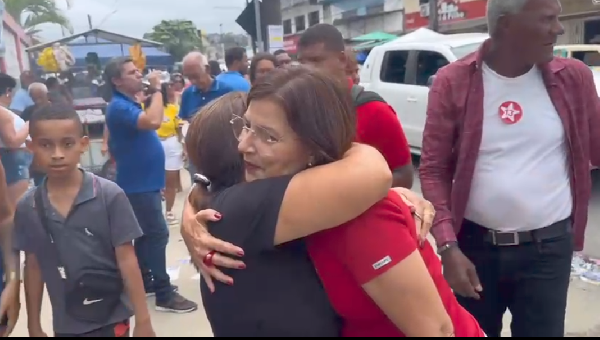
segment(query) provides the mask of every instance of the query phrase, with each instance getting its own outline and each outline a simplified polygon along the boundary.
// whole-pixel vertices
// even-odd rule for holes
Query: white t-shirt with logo
[[[506,232],[536,230],[550,225],[571,216],[573,207],[571,188],[569,180],[568,147],[565,131],[560,118],[549,96],[540,71],[537,67],[517,78],[505,78],[483,65],[484,103],[483,135],[476,165],[465,218],[490,229]]]

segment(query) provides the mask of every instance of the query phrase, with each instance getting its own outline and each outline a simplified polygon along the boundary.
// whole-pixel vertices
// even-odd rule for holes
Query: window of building
[[[383,63],[380,76],[382,82],[398,84],[406,84],[406,69],[409,53],[408,51],[388,51],[384,56]]]
[[[306,30],[306,19],[304,15],[300,16],[295,17],[295,20],[296,32],[300,32]]]
[[[319,11],[315,11],[308,14],[308,21],[309,27],[311,27],[320,23],[320,13]]]
[[[318,5],[318,0],[311,0],[309,1],[310,5]]]
[[[291,34],[293,33],[292,24],[292,20],[290,19],[288,19],[283,21],[283,28],[284,34]]]
[[[416,85],[423,86],[427,86],[429,78],[435,75],[439,69],[449,64],[448,60],[441,54],[437,52],[427,51],[419,51],[418,54],[417,62]]]

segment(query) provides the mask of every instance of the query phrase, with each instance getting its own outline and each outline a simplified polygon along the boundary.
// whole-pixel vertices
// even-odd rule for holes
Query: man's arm
[[[582,105],[582,109],[587,110],[587,114],[589,123],[590,153],[591,162],[593,166],[600,167],[600,99],[596,89],[591,69],[586,66],[581,68],[582,70],[582,88],[585,104]]]
[[[429,93],[426,122],[423,134],[420,167],[419,171],[423,196],[434,205],[436,212],[432,233],[439,247],[456,241],[456,236],[453,227],[450,208],[453,173],[453,146],[456,139],[454,106],[451,101],[451,89],[446,74],[442,68],[438,73]]]
[[[127,293],[132,303],[135,315],[136,327],[150,324],[150,315],[148,310],[142,276],[141,273],[133,244],[133,241],[143,235],[131,206],[124,192],[115,184],[111,183],[107,183],[105,189],[106,194],[109,198],[108,210],[112,245],[114,246],[118,266],[122,275]]]
[[[43,333],[41,322],[41,311],[43,299],[44,288],[44,284],[39,263],[36,256],[32,253],[26,253],[24,276],[24,282],[27,316],[28,328],[30,336],[34,336],[37,334]]]
[[[359,118],[360,124],[359,128],[363,128],[362,135],[363,142],[368,144],[379,150],[383,155],[393,173],[393,187],[402,187],[410,189],[412,187],[414,178],[414,169],[412,163],[411,155],[407,140],[401,125],[394,111],[388,104],[380,102],[371,102],[363,105],[360,109]]]

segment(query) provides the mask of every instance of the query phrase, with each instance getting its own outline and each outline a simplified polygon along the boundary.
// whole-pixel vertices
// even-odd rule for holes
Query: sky
[[[246,0],[110,0],[72,0],[73,5],[71,9],[67,9],[67,0],[56,0],[58,5],[70,20],[76,34],[89,29],[87,15],[91,15],[93,27],[107,30],[113,32],[140,38],[162,20],[173,20],[177,19],[192,20],[198,28],[209,33],[220,33],[220,24],[224,32],[242,33],[243,31],[234,21],[246,5]],[[51,40],[61,38],[62,34],[60,27],[53,25],[43,25],[41,35],[43,39]]]

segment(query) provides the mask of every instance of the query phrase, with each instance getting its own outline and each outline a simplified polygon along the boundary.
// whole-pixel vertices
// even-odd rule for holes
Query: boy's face
[[[37,121],[33,127],[32,140],[28,142],[28,147],[34,156],[34,161],[37,167],[46,173],[48,177],[60,177],[71,174],[74,169],[77,169],[81,155],[88,149],[88,138],[83,136],[81,125],[77,121],[65,119],[66,120],[51,120]]]

